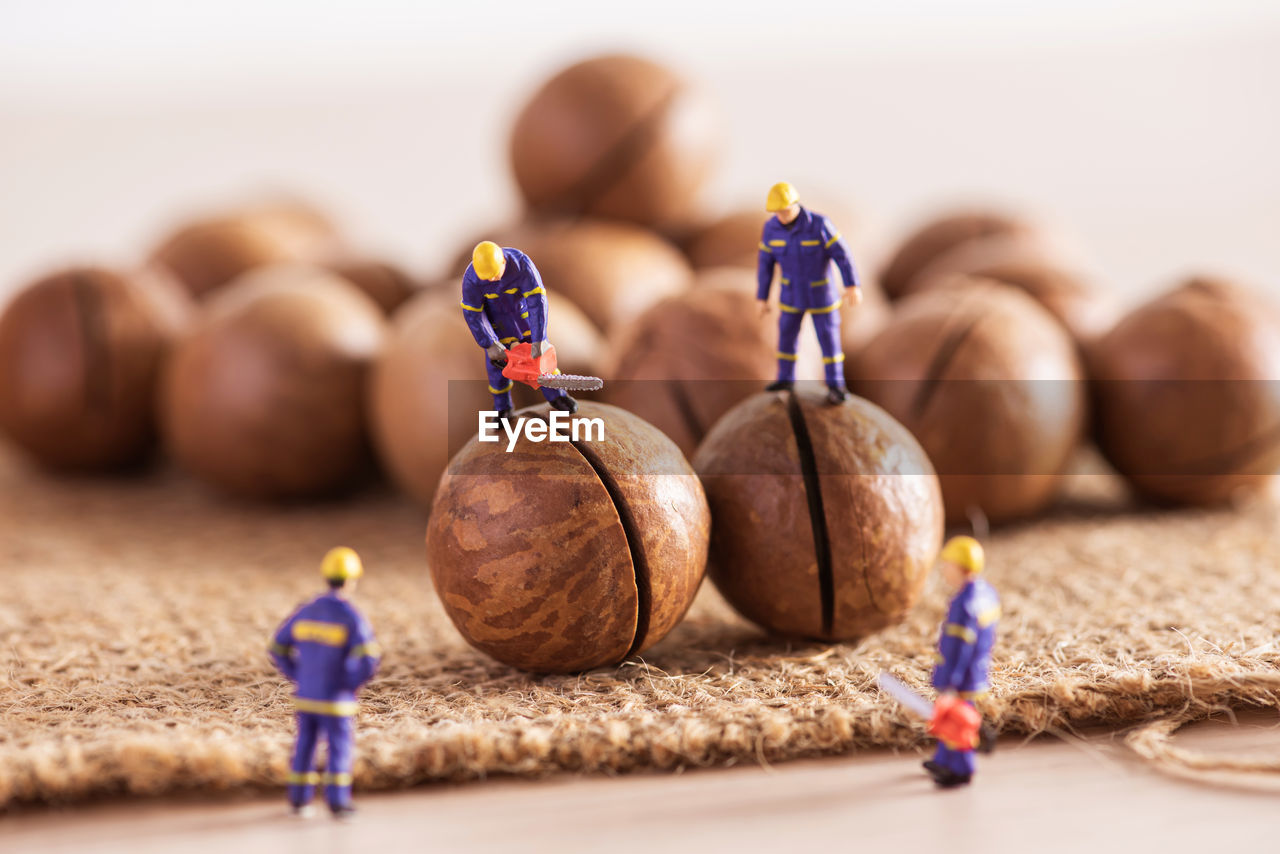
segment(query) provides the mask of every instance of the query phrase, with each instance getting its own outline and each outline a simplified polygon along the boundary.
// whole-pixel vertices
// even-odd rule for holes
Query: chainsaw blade
[[[548,374],[537,377],[539,386],[556,389],[575,391],[597,391],[603,387],[603,380],[596,377],[578,375],[558,374]]]

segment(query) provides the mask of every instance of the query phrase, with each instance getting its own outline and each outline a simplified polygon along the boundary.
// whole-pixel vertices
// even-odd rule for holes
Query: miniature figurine
[[[369,625],[347,598],[364,572],[359,556],[350,548],[340,547],[330,550],[323,559],[320,571],[330,590],[303,605],[278,628],[268,651],[280,672],[296,684],[295,704],[297,724],[297,738],[288,780],[288,798],[294,815],[306,815],[317,783],[324,782],[327,803],[335,818],[346,818],[355,812],[351,802],[353,719],[357,708],[356,691],[376,673],[381,653]],[[323,777],[314,769],[313,762],[318,740],[323,733],[328,745],[328,768]]]
[[[765,223],[759,249],[757,298],[762,316],[767,315],[775,264],[781,268],[779,307],[778,378],[766,388],[771,391],[794,388],[797,342],[805,314],[810,315],[822,350],[828,403],[839,404],[849,395],[844,381],[839,309],[842,303],[832,283],[831,265],[838,267],[843,281],[845,297],[852,305],[860,304],[862,296],[857,275],[847,248],[839,233],[827,218],[800,205],[798,192],[791,184],[783,182],[774,185],[768,192],[766,210],[774,215]]]
[[[981,576],[985,552],[973,537],[957,536],[947,541],[940,554],[940,565],[945,582],[955,593],[940,633],[938,648],[939,660],[932,673],[932,684],[939,693],[934,716],[965,716],[963,705],[971,709],[966,715],[974,720],[974,737],[956,740],[942,733],[933,759],[923,764],[939,787],[946,788],[969,784],[975,771],[974,751],[982,740],[977,735],[981,718],[973,708],[975,699],[985,693],[988,687],[988,670],[1001,610],[996,592]]]
[[[489,389],[499,418],[506,420],[512,412],[511,389],[516,378],[538,390],[552,407],[572,413],[577,412],[577,401],[563,389],[590,390],[601,388],[602,382],[596,378],[561,375],[555,367],[555,351],[547,340],[548,313],[546,295],[538,270],[528,256],[514,248],[503,248],[490,241],[483,241],[474,248],[471,263],[463,275],[461,304],[469,328],[478,345],[487,352]]]

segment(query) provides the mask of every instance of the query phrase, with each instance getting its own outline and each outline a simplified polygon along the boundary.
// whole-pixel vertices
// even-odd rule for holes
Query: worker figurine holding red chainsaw
[[[996,591],[981,577],[984,561],[983,547],[972,537],[956,536],[947,541],[940,554],[941,571],[948,586],[955,591],[945,622],[941,628],[938,647],[939,661],[933,670],[932,683],[938,693],[930,729],[940,739],[934,758],[923,765],[940,787],[948,788],[969,783],[975,771],[974,751],[978,746],[981,717],[973,707],[974,699],[985,693],[988,687],[988,668],[1001,610]]]
[[[840,404],[848,395],[844,378],[841,336],[840,306],[844,300],[855,306],[862,300],[859,281],[847,248],[839,233],[826,217],[801,206],[798,193],[790,183],[774,184],[767,195],[766,210],[774,215],[766,221],[759,246],[757,298],[762,316],[767,314],[775,267],[780,268],[778,364],[777,378],[766,390],[774,391],[794,388],[798,339],[805,316],[811,317],[822,352],[829,404]],[[845,296],[840,296],[833,279],[833,266],[839,269]]]
[[[471,262],[463,276],[461,306],[468,326],[477,344],[486,351],[489,387],[499,418],[505,420],[512,412],[511,392],[514,380],[504,372],[513,353],[532,359],[535,366],[545,365],[544,355],[552,355],[554,351],[547,342],[548,312],[546,294],[539,272],[528,256],[516,249],[501,247],[491,241],[483,241],[474,248]],[[572,413],[577,412],[577,402],[560,387],[553,387],[554,379],[550,376],[539,377],[534,369],[532,386],[538,388],[552,407]],[[547,374],[556,373],[553,367]]]

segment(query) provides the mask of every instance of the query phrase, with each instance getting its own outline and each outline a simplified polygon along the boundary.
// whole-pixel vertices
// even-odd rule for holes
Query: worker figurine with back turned
[[[320,570],[330,590],[298,608],[278,629],[268,650],[279,671],[296,685],[295,699],[297,738],[288,780],[288,799],[295,815],[306,815],[317,783],[324,782],[329,809],[336,818],[347,818],[355,811],[351,803],[353,720],[357,708],[356,693],[377,671],[381,653],[369,625],[347,598],[364,572],[358,555],[350,548],[338,547],[327,552]],[[328,770],[322,777],[313,766],[317,744],[322,734],[328,745]]]
[[[474,248],[471,263],[463,275],[461,307],[468,326],[477,344],[486,351],[489,388],[499,418],[506,420],[512,412],[511,390],[514,382],[502,374],[508,358],[506,350],[513,345],[526,342],[532,344],[532,358],[539,359],[547,339],[548,313],[546,292],[537,269],[528,256],[516,249],[501,247],[490,241],[483,241]],[[572,413],[577,412],[577,402],[562,389],[543,386],[539,389],[552,407]]]
[[[798,339],[805,316],[810,316],[822,351],[828,403],[840,404],[848,395],[844,380],[840,312],[842,302],[832,280],[832,265],[839,269],[846,298],[852,306],[861,302],[859,281],[847,248],[839,233],[827,218],[800,205],[797,191],[791,184],[783,182],[773,185],[768,194],[765,210],[774,215],[765,222],[759,248],[757,297],[762,317],[767,315],[775,266],[780,268],[778,364],[777,380],[766,388],[771,391],[794,388]]]
[[[938,662],[932,673],[932,683],[939,694],[939,700],[957,698],[970,706],[987,691],[989,663],[1001,610],[996,592],[981,576],[985,559],[982,547],[973,537],[957,536],[947,541],[940,554],[941,569],[945,582],[954,592],[938,643]],[[949,743],[941,737],[933,759],[924,763],[925,768],[940,787],[949,788],[970,783],[976,767],[974,753],[976,744]]]

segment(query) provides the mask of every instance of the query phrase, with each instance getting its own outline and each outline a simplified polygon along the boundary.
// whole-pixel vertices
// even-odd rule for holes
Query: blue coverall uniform
[[[858,287],[859,281],[847,248],[839,233],[825,216],[801,207],[797,218],[786,226],[775,215],[765,223],[759,248],[757,300],[768,300],[776,264],[780,269],[780,307],[777,380],[794,382],[797,341],[805,314],[811,316],[822,352],[826,384],[832,388],[844,388],[840,323],[840,293],[832,279],[832,265],[839,269],[845,287]]]
[[[939,661],[932,672],[932,684],[940,692],[954,691],[972,706],[975,698],[985,693],[988,687],[988,670],[1001,610],[995,590],[983,578],[975,577],[970,579],[951,601],[946,621],[941,629],[938,647]],[[949,745],[939,741],[933,761],[959,775],[972,776],[976,767],[973,748],[967,746]]]
[[[278,628],[268,651],[280,672],[296,684],[295,703],[297,726],[297,740],[290,767],[288,794],[291,804],[301,807],[311,800],[316,784],[323,779],[330,808],[351,804],[353,720],[357,708],[356,691],[375,674],[381,655],[370,626],[350,602],[333,590],[303,605]],[[315,750],[321,734],[328,741],[328,772],[321,777],[313,768]]]
[[[548,315],[546,293],[537,268],[525,254],[513,248],[503,248],[505,267],[502,277],[495,281],[481,280],[470,264],[463,275],[461,305],[468,326],[478,345],[483,349],[500,342],[505,348],[520,342],[543,342],[547,340]],[[502,369],[486,359],[486,368],[495,410],[507,410],[512,408],[510,393],[514,382],[502,375]],[[549,403],[567,394],[562,390],[542,387],[540,391]]]

